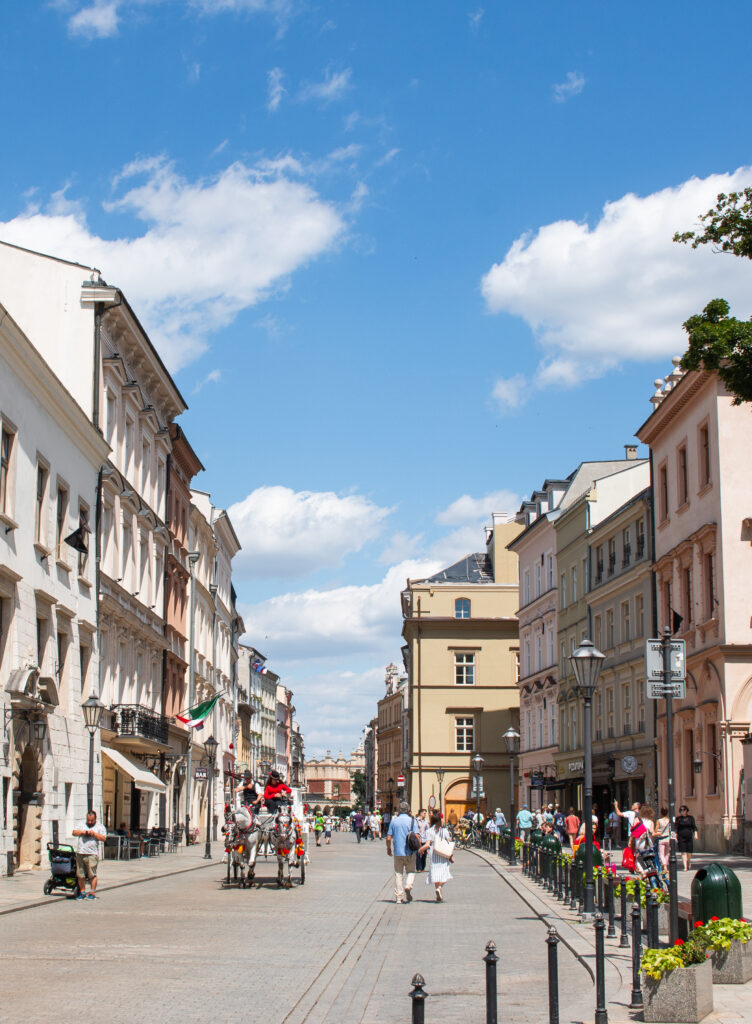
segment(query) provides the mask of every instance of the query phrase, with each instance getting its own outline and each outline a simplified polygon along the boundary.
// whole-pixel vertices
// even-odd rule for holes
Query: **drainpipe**
[[[201,555],[198,551],[188,552],[188,558],[190,574],[190,613],[189,630],[189,674],[188,679],[189,685],[188,704],[189,710],[193,705],[195,698],[195,603],[195,565]],[[192,743],[191,730],[189,726],[187,742],[186,769],[186,806],[185,820],[186,846],[189,842],[189,836],[191,801]]]

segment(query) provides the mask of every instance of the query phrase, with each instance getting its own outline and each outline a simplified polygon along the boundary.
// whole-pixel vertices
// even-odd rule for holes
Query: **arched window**
[[[470,619],[470,600],[466,598],[459,598],[455,600],[455,618],[462,619]]]

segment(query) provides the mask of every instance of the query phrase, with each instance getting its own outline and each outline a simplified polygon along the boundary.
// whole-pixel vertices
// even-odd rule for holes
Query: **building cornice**
[[[642,442],[652,447],[655,440],[685,409],[708,383],[719,379],[714,371],[688,371],[662,399],[660,403],[654,411],[634,434]]]

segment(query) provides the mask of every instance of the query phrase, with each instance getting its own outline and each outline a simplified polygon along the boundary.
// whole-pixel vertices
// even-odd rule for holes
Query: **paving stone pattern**
[[[412,905],[393,904],[391,865],[382,842],[357,845],[353,836],[336,834],[330,847],[312,848],[306,885],[280,892],[272,881],[276,870],[271,860],[260,866],[261,888],[247,891],[221,888],[222,865],[103,892],[101,900],[52,902],[0,918],[0,1022],[10,1024],[56,1021],[181,1024],[243,1020],[279,1024],[397,1024],[410,1021],[410,979],[417,970],[427,979],[426,1024],[481,1024],[485,1021],[484,946],[492,938],[499,948],[499,1022],[541,1024],[548,1019],[545,926],[487,863],[469,853],[459,853],[445,904],[437,905],[422,875],[417,878]],[[592,1020],[594,1001],[591,977],[568,950],[560,945],[561,1024]]]

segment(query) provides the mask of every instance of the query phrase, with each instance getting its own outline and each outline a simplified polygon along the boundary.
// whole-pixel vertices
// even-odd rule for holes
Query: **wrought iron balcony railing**
[[[117,734],[123,736],[138,737],[162,743],[168,743],[168,718],[142,705],[129,705],[121,704],[113,706],[112,710],[115,715],[115,723]]]

